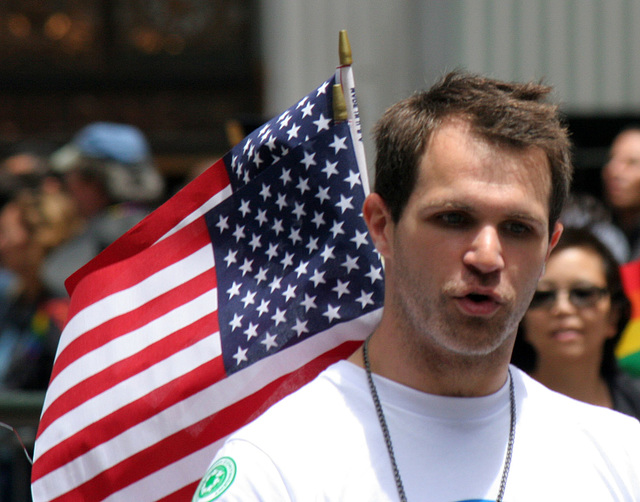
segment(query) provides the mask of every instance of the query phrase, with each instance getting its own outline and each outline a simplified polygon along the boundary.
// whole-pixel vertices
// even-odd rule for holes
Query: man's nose
[[[502,247],[497,229],[491,226],[484,226],[475,236],[464,256],[463,260],[466,265],[475,269],[482,274],[486,274],[504,269],[504,261],[502,253]]]

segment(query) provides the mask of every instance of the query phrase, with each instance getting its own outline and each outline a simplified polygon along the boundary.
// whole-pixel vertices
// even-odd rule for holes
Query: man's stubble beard
[[[395,302],[399,315],[400,329],[399,338],[405,338],[407,349],[416,353],[427,352],[432,355],[439,352],[443,357],[475,359],[488,356],[504,347],[508,340],[514,336],[518,325],[527,308],[527,304],[517,305],[514,300],[506,299],[497,313],[489,318],[467,316],[458,310],[451,295],[446,293],[450,288],[446,285],[431,298],[420,285],[414,276],[403,270],[397,270],[401,284]]]

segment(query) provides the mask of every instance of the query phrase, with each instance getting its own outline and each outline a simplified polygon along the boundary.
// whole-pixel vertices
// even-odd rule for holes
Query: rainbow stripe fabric
[[[640,259],[623,265],[620,268],[624,289],[632,305],[631,319],[627,325],[616,348],[616,354],[620,367],[629,374],[636,376],[640,376]]]

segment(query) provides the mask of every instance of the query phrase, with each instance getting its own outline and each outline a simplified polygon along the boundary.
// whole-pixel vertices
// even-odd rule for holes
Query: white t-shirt
[[[218,452],[193,500],[248,501],[398,501],[398,495],[386,447],[363,369],[346,361],[342,361],[329,368],[311,383],[278,403],[255,421],[232,435]],[[504,501],[640,501],[640,422],[616,412],[578,402],[547,389],[516,368],[511,367],[515,386],[517,421],[513,454]],[[495,394],[477,398],[456,398],[425,394],[374,374],[374,378],[388,426],[408,501],[494,501],[498,493],[508,441],[510,417],[508,383]]]

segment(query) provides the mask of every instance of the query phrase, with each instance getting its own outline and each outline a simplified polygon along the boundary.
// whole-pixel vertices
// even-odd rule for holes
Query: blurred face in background
[[[27,272],[32,267],[31,252],[31,241],[29,233],[24,222],[22,211],[18,205],[12,202],[7,204],[0,212],[0,260],[3,266],[16,273],[23,274]]]
[[[42,254],[33,244],[32,236],[24,220],[24,214],[20,206],[14,202],[9,202],[0,212],[0,264],[20,276],[31,276],[37,268],[40,262]]]
[[[617,318],[613,311],[606,278],[603,260],[597,252],[587,247],[568,247],[552,254],[548,261],[545,274],[541,278],[532,303],[523,320],[527,341],[536,349],[539,365],[549,361],[555,364],[562,364],[571,361],[583,361],[599,365],[602,359],[603,345],[607,339],[615,336]]]
[[[20,194],[13,200],[7,203],[0,211],[0,264],[8,269],[29,280],[35,280],[43,259],[49,251],[75,234],[80,227],[80,223],[75,205],[68,196],[59,192],[26,193]]]
[[[109,205],[109,201],[100,182],[85,175],[79,171],[71,171],[65,175],[65,184],[68,191],[75,203],[79,213],[82,217],[89,218],[93,217]]]
[[[640,129],[625,131],[618,135],[612,145],[610,152],[610,158],[603,170],[603,178],[605,194],[611,206],[617,211],[627,212],[631,211],[640,212]]]

